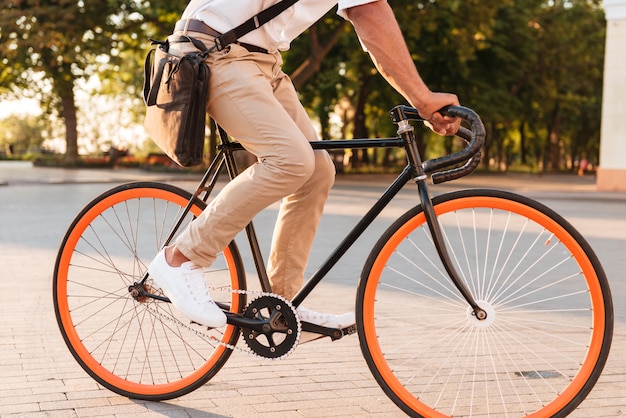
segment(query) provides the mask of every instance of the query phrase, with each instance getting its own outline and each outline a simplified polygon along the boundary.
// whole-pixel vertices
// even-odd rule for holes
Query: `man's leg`
[[[273,79],[280,73],[280,54],[251,54],[238,45],[232,45],[226,50],[210,56],[211,77],[208,110],[218,123],[230,134],[241,142],[247,150],[257,156],[258,161],[225,186],[205,210],[176,241],[177,248],[188,258],[202,266],[209,266],[217,255],[249,222],[257,213],[278,200],[299,190],[315,172],[317,158],[304,135],[289,113],[274,95]]]
[[[315,153],[315,170],[309,179],[294,193],[286,197],[282,200],[273,238],[268,265],[268,273],[273,292],[291,299],[303,285],[304,274],[311,249],[329,191],[334,182],[335,172],[334,164],[326,151],[318,149]],[[274,95],[282,104],[308,140],[317,140],[317,134],[306,111],[301,104],[291,80],[283,74],[275,78],[274,84]]]
[[[238,140],[260,160],[227,185],[209,205],[200,217],[178,238],[176,245],[185,257],[202,266],[209,266],[216,256],[259,211],[285,196],[280,212],[270,262],[270,277],[278,292],[290,298],[301,286],[306,263],[327,195],[334,179],[334,166],[326,151],[313,151],[307,141],[317,138],[312,125],[297,97],[290,80],[280,71],[280,55],[251,55],[241,47],[233,45],[226,50],[209,57],[212,72],[210,98],[208,106],[209,112],[227,132]],[[354,314],[340,316],[320,314],[305,309],[304,320],[332,327],[343,327],[354,323]]]

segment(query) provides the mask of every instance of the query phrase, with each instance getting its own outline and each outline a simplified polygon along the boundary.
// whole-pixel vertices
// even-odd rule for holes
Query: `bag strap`
[[[153,49],[147,54],[144,65],[144,75],[143,94],[144,102],[148,107],[156,104],[157,95],[163,72],[166,60],[161,60],[156,70],[154,77],[152,75],[152,56],[154,55],[155,49]]]
[[[214,39],[218,50],[221,50],[230,44],[235,42],[240,38],[263,25],[271,20],[287,9],[295,4],[299,0],[282,0],[259,13],[233,29]]]
[[[281,1],[267,8],[238,26],[214,39],[217,50],[221,50],[228,45],[235,42],[241,37],[265,24],[276,17],[284,11],[295,4],[299,0],[281,0]],[[158,93],[158,86],[160,85],[166,60],[164,59],[159,62],[153,78],[152,71],[152,55],[155,53],[153,48],[146,57],[144,65],[144,75],[143,96],[145,104],[148,106],[155,105]],[[213,48],[208,50],[202,42],[191,37],[184,37],[191,42],[201,51],[201,56],[210,53]],[[156,41],[151,39],[152,43],[169,50],[169,41]]]

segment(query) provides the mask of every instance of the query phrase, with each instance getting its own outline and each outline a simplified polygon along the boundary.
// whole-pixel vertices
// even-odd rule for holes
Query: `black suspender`
[[[240,38],[250,32],[258,28],[274,18],[288,8],[294,5],[299,0],[282,0],[257,14],[240,25],[216,38],[215,41],[218,51],[222,49],[228,45],[235,42]]]

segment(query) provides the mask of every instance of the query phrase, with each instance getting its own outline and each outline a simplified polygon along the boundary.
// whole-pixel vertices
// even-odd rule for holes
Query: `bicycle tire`
[[[601,264],[587,242],[566,220],[544,205],[525,197],[508,192],[489,190],[465,190],[438,196],[433,201],[453,263],[478,303],[488,314],[486,321],[479,321],[449,279],[437,255],[420,205],[407,212],[389,227],[372,250],[364,266],[357,293],[357,326],[362,352],[373,375],[386,394],[407,414],[418,417],[535,416],[567,416],[582,402],[596,383],[608,357],[613,332],[613,307],[609,286]]]
[[[192,197],[190,193],[172,185],[150,182],[138,182],[118,186],[96,197],[75,218],[64,237],[57,256],[53,279],[53,296],[56,318],[65,343],[81,367],[99,383],[116,393],[130,398],[146,400],[166,400],[187,394],[205,383],[219,371],[233,351],[225,345],[235,346],[240,330],[233,325],[211,330],[190,323],[169,303],[151,298],[137,299],[130,296],[129,287],[143,278],[150,262],[163,245],[175,223]],[[232,242],[205,273],[214,299],[230,305],[231,312],[241,312],[245,306],[246,296],[231,290],[244,290],[246,286],[244,268],[237,246]],[[196,198],[179,231],[204,209],[206,203]],[[146,279],[147,290],[162,295],[161,291],[152,287],[152,279]],[[225,291],[213,292],[216,286]]]

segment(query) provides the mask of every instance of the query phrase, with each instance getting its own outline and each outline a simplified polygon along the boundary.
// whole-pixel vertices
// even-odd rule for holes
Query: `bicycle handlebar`
[[[479,116],[472,110],[468,108],[460,106],[449,106],[438,111],[445,116],[457,117],[470,124],[470,129],[461,127],[456,135],[464,140],[468,145],[461,150],[452,154],[440,157],[423,162],[423,169],[428,174],[433,173],[431,177],[434,184],[437,184],[460,178],[473,172],[477,167],[480,162],[481,156],[481,149],[484,143],[485,133],[485,128]],[[396,124],[410,120],[424,121],[415,108],[404,106],[396,106],[391,112],[392,122]],[[449,169],[444,171],[439,172],[437,171],[460,163],[465,163],[461,166]]]

